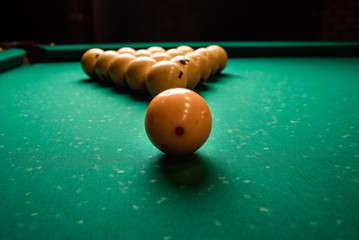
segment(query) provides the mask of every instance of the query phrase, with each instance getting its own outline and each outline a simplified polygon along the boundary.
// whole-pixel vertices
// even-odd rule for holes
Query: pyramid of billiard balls
[[[200,82],[205,82],[211,77],[221,72],[226,66],[228,59],[227,53],[221,46],[215,45],[194,49],[189,46],[182,45],[168,50],[158,46],[153,46],[146,49],[140,49],[136,50],[130,47],[123,47],[117,50],[104,50],[97,48],[93,48],[86,51],[82,56],[81,61],[84,72],[90,77],[105,82],[112,82],[117,86],[121,88],[129,87],[132,90],[138,93],[145,94],[149,93],[153,97],[165,90],[173,88],[185,88],[194,90]]]

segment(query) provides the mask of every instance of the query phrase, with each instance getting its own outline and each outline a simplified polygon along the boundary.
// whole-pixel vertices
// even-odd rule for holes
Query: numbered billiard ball
[[[196,61],[194,61],[189,58],[185,56],[177,56],[171,59],[171,61],[173,61],[179,65],[181,67],[182,67],[184,74],[187,78],[187,88],[191,89],[195,89],[200,80],[200,69]]]
[[[201,65],[203,65],[205,66],[204,69],[201,70],[201,78],[202,82],[206,82],[210,77],[212,72],[213,58],[212,61],[209,57],[208,50],[204,48],[198,48],[200,49],[196,49],[195,52],[200,54],[201,61]]]
[[[215,45],[212,45],[207,47],[207,49],[210,51],[216,52],[216,53],[218,57],[218,69],[216,73],[214,74],[217,74],[221,72],[226,66],[228,61],[228,55],[224,48],[220,47],[222,46]]]
[[[129,64],[136,58],[134,55],[128,53],[124,53],[115,58],[113,62],[111,63],[108,74],[110,78],[115,84],[117,86],[121,88],[123,88],[127,86],[126,78],[125,78]]]
[[[163,53],[167,51],[162,47],[158,46],[153,46],[146,49],[152,53],[163,52]]]
[[[117,50],[117,52],[121,54],[124,53],[134,54],[136,51],[136,50],[130,47],[123,47]]]
[[[199,149],[207,140],[210,134],[212,126],[212,118],[210,110],[205,100],[200,95],[189,89],[177,88],[169,89],[158,94],[150,103],[146,111],[145,118],[145,129],[148,137],[152,144],[164,153],[171,155],[184,155],[192,153]]]
[[[172,57],[173,59],[173,57],[178,56],[184,55],[185,54],[181,51],[175,48],[170,48],[172,49],[169,49],[165,52]]]
[[[81,62],[81,64],[84,71],[89,77],[93,78],[97,78],[97,76],[95,72],[95,65],[98,58],[104,51],[104,50],[97,48],[93,48],[88,50],[82,55]]]
[[[156,62],[155,60],[149,57],[145,56],[140,56],[133,60],[129,65],[127,69],[126,77],[126,81],[130,88],[134,91],[138,93],[145,93],[147,92],[146,85],[146,80],[148,76],[148,73],[150,69]]]
[[[186,45],[182,45],[178,47],[177,46],[177,50],[181,51],[183,54],[184,55],[190,52],[192,52],[195,50],[191,47]]]
[[[166,60],[170,60],[172,57],[166,53],[164,52],[155,52],[157,53],[153,53],[151,56],[151,58],[152,58],[158,62],[161,61]]]
[[[161,92],[168,89],[173,88],[187,88],[187,78],[182,68],[178,64],[173,61],[164,60],[156,63],[151,68],[148,73],[146,84],[147,89],[151,96],[154,97]]]
[[[218,71],[219,67],[219,63],[220,57],[217,51],[209,50],[208,48],[204,48],[208,51],[208,54],[211,64],[212,62],[211,67],[211,76],[214,76]]]
[[[193,61],[196,61],[199,67],[200,71],[200,81],[204,82],[207,81],[210,76],[210,68],[209,64],[208,57],[204,55],[194,51],[195,52],[190,52],[185,55],[185,57],[186,57]]]
[[[140,49],[138,50],[133,54],[137,57],[144,56],[150,57],[149,56],[153,55],[151,54],[153,53],[145,49]]]
[[[108,75],[108,71],[112,62],[119,54],[119,53],[113,50],[108,50],[99,55],[95,65],[95,71],[98,77],[104,82],[111,82],[111,81]]]
[[[207,56],[209,62],[209,66],[211,70],[209,71],[211,72],[210,76],[213,76],[217,71],[219,66],[218,61],[218,57],[216,52],[210,51],[206,48],[198,48],[200,49],[196,49],[196,52],[200,53],[206,56]]]

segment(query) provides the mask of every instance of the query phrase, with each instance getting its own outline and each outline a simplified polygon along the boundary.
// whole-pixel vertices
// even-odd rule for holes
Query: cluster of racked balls
[[[189,46],[183,45],[176,48],[172,48],[167,50],[158,46],[153,46],[146,49],[142,49],[136,50],[129,47],[123,47],[117,50],[104,50],[97,48],[93,48],[88,50],[83,54],[81,59],[82,67],[86,74],[92,78],[97,78],[104,82],[112,82],[120,88],[126,88],[127,86],[135,92],[144,94],[148,93],[153,97],[165,90],[172,88],[180,88],[195,89],[200,82],[205,82],[211,77],[221,72],[227,64],[228,58],[227,52],[220,46],[216,45],[194,49]]]
[[[184,155],[192,153],[201,147],[208,139],[212,126],[212,118],[210,110],[206,102],[200,95],[193,91],[200,82],[205,82],[211,77],[221,72],[227,64],[228,56],[225,50],[217,45],[199,48],[195,50],[191,47],[182,45],[176,48],[166,50],[161,47],[155,46],[138,50],[128,47],[121,48],[116,51],[112,50],[105,51],[97,48],[90,49],[82,55],[82,66],[86,74],[92,78],[97,78],[104,82],[112,82],[120,88],[129,88],[138,93],[149,93],[153,98],[148,106],[145,116],[145,127],[147,135],[152,143],[162,152],[173,155]]]

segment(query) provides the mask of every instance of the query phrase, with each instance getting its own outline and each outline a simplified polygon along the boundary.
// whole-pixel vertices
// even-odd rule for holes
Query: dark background
[[[0,42],[9,41],[32,41],[38,43],[73,43],[167,41],[359,41],[359,0],[240,0],[236,1],[220,0],[129,0],[125,1],[117,0],[73,0],[51,1],[24,1],[14,0],[5,2],[1,6],[1,16]]]

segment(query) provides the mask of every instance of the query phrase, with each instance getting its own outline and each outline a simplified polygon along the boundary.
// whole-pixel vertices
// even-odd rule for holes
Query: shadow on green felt
[[[207,174],[207,167],[202,156],[198,154],[194,153],[189,155],[183,156],[178,156],[164,155],[159,158],[159,164],[160,170],[164,177],[173,185],[178,186],[192,187],[201,185],[205,181]]]
[[[154,98],[147,93],[137,93],[133,91],[128,87],[122,88],[117,86],[113,83],[108,81],[109,82],[105,82],[98,79],[88,78],[84,78],[79,81],[80,83],[91,84],[96,84],[99,88],[106,89],[112,89],[112,92],[116,94],[123,94],[127,95],[134,100],[135,100],[139,102],[145,102],[149,103]],[[223,78],[231,77],[231,75],[222,73],[220,74],[210,78],[207,82],[201,83],[199,83],[197,87],[193,90],[196,92],[200,94],[204,92],[208,92],[212,90],[213,90],[212,82],[213,84]]]
[[[85,79],[81,79],[80,82],[83,83],[96,83],[99,81],[97,79],[91,78],[83,78]]]
[[[122,94],[127,95],[133,99],[134,100],[141,102],[147,102],[149,103],[152,99],[152,97],[148,94],[137,93],[131,90],[128,86],[126,87],[119,87],[114,84],[115,83],[109,82],[105,82],[98,79],[88,78],[84,78],[79,81],[79,83],[83,84],[94,84],[98,87],[102,89],[111,89],[114,94]]]
[[[209,83],[219,82],[221,80],[226,78],[231,77],[231,75],[226,73],[221,73],[217,74],[213,76],[212,76],[206,81]]]

